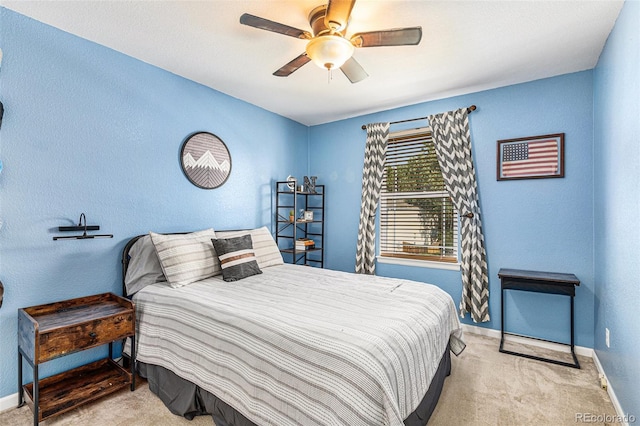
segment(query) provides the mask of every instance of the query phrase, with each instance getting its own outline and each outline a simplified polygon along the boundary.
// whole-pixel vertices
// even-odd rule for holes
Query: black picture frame
[[[182,145],[180,153],[180,163],[183,171],[188,180],[194,185],[203,189],[214,189],[220,187],[226,182],[230,175],[232,166],[231,155],[226,145],[219,137],[212,133],[203,131],[193,133],[186,137]]]
[[[564,178],[564,133],[545,135],[501,140],[497,140],[497,155],[496,160],[498,181],[509,180],[552,178]]]

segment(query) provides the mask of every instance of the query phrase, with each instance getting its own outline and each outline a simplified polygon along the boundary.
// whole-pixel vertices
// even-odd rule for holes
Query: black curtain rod
[[[421,118],[416,118],[404,120],[390,122],[390,124],[395,124],[414,121],[427,119],[429,117],[419,117]],[[467,108],[467,112],[470,113],[476,110],[476,106],[475,105],[471,105],[471,106]],[[361,127],[364,131],[366,129],[366,125],[362,125]]]

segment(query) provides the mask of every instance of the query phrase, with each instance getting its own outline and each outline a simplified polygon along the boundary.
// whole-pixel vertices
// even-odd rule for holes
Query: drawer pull
[[[94,338],[98,335],[94,332],[90,332],[89,335],[91,338]]]

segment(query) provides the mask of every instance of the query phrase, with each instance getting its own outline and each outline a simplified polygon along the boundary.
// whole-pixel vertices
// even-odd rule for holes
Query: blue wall
[[[640,1],[626,1],[594,72],[595,91],[594,101],[595,115],[594,185],[595,257],[595,349],[621,405],[624,413],[640,418],[640,325],[637,314],[640,303],[640,229],[638,213],[640,209],[640,123],[638,119],[640,108]],[[610,329],[610,349],[605,346],[605,327]]]
[[[474,156],[483,218],[490,278],[490,306],[491,322],[481,325],[500,329],[500,283],[496,273],[503,267],[575,273],[581,281],[576,298],[576,344],[588,347],[593,347],[593,317],[594,283],[593,277],[592,154],[593,143],[592,72],[586,71],[412,106],[312,127],[309,136],[310,172],[327,185],[327,264],[329,268],[350,271],[354,269],[361,189],[362,168],[366,135],[360,125],[371,122],[399,120],[418,117],[476,104],[478,108],[470,117]],[[496,140],[565,132],[565,178],[504,181],[496,181]],[[507,297],[507,323],[509,331],[569,342],[569,299],[558,296],[515,292]],[[460,272],[382,264],[377,264],[377,272],[381,275],[394,276],[437,284],[451,294],[458,305],[461,293]]]
[[[160,232],[195,230],[208,227],[232,229],[272,224],[272,182],[289,174],[302,175],[307,171],[307,127],[98,45],[53,28],[0,7],[0,46],[4,54],[0,75],[0,97],[6,109],[0,136],[0,157],[5,166],[0,177],[0,217],[5,222],[0,232],[0,278],[6,286],[4,304],[0,310],[0,397],[17,392],[16,358],[17,308],[102,292],[121,292],[120,253],[128,238],[152,230]],[[232,173],[222,188],[206,191],[193,186],[184,176],[179,165],[180,146],[188,133],[201,130],[213,132],[226,142],[232,157]],[[75,223],[83,211],[91,224],[100,224],[102,232],[115,234],[113,239],[52,241],[58,226]],[[104,348],[43,364],[41,376],[105,355]]]
[[[595,348],[625,411],[638,416],[639,401],[637,355],[640,351],[638,323],[632,316],[640,302],[638,288],[640,231],[635,213],[640,210],[639,150],[637,113],[640,109],[638,23],[640,19],[640,3],[627,1],[595,71],[588,71],[397,109],[309,128],[95,44],[70,35],[0,7],[0,48],[5,52],[0,75],[0,98],[7,109],[0,136],[0,157],[5,167],[0,177],[0,278],[6,285],[5,303],[0,312],[0,397],[16,393],[16,310],[20,307],[106,291],[120,292],[119,255],[129,237],[152,230],[171,231],[209,227],[236,229],[272,223],[272,183],[289,175],[315,174],[327,188],[327,267],[352,272],[354,265],[365,135],[360,126],[368,122],[401,120],[477,104],[478,110],[470,115],[474,153],[489,261],[491,322],[480,325],[499,330],[500,299],[497,272],[502,267],[572,272],[582,280],[576,299],[577,345]],[[497,182],[495,175],[497,139],[565,132],[566,178]],[[234,161],[231,177],[223,187],[209,192],[193,187],[182,174],[177,157],[184,137],[196,130],[212,131],[226,142]],[[554,296],[525,293],[507,296],[509,331],[568,341],[568,301]],[[378,273],[438,284],[460,302],[460,272],[391,265],[378,265]],[[52,242],[57,226],[74,223],[81,212],[116,238],[109,240]],[[44,376],[104,355],[104,348],[44,364]],[[612,348],[604,347],[604,327],[611,329]]]

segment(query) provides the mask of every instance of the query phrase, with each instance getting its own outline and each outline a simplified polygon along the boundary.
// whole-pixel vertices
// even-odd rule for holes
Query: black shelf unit
[[[286,181],[277,181],[276,186],[276,241],[284,258],[285,262],[323,268],[324,262],[325,185],[316,185],[313,193],[298,190],[298,186]],[[314,248],[303,250],[295,248],[295,241],[302,238],[311,239],[315,244]],[[313,220],[304,220],[301,211],[313,211]],[[290,219],[290,210],[294,210],[294,223]]]

